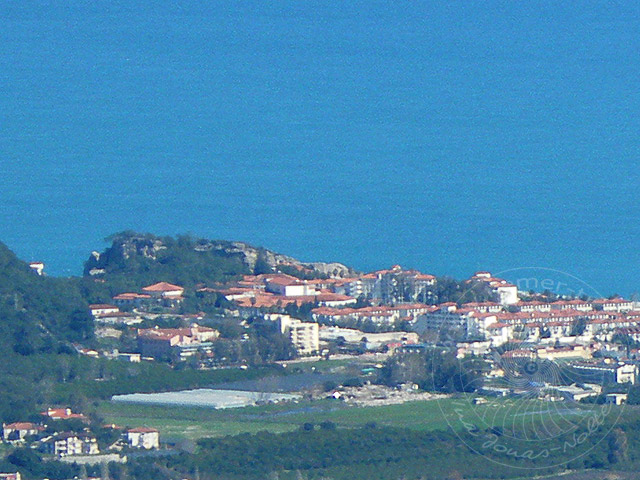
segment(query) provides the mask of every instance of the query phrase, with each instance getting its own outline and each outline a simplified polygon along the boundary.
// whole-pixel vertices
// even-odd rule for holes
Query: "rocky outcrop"
[[[228,254],[238,254],[242,256],[244,262],[253,272],[260,256],[269,266],[276,270],[281,266],[285,265],[299,267],[304,270],[310,271],[320,276],[325,276],[342,278],[354,275],[356,271],[340,263],[334,263],[314,262],[308,263],[302,262],[292,257],[261,248],[257,248],[243,242],[211,242],[212,248],[225,251]]]
[[[188,238],[194,251],[203,252],[215,251],[227,257],[239,257],[247,267],[249,271],[254,272],[259,263],[265,264],[274,271],[287,266],[312,275],[345,278],[357,273],[352,269],[340,263],[328,263],[320,262],[304,263],[292,257],[274,252],[267,249],[252,246],[243,242],[220,241]],[[102,253],[93,251],[85,264],[85,275],[92,276],[98,276],[103,275],[108,271],[110,266],[121,264],[133,257],[137,256],[154,261],[158,259],[158,254],[173,244],[180,244],[181,239],[165,239],[147,234],[140,234],[132,232],[125,232],[111,237],[112,245]]]
[[[352,277],[358,273],[355,270],[348,267],[343,264],[334,262],[330,263],[318,262],[314,262],[312,263],[304,264],[304,266],[309,268],[322,275],[328,276],[332,278],[347,278]]]

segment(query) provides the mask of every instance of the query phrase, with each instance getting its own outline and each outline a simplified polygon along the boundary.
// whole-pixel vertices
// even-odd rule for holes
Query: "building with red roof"
[[[212,328],[199,326],[195,324],[190,327],[186,328],[162,329],[158,328],[144,329],[138,329],[138,347],[141,354],[147,357],[156,357],[168,355],[175,351],[182,357],[186,357],[195,353],[199,350],[206,351],[210,351],[212,346],[211,342],[218,338],[219,332]]]
[[[142,288],[143,292],[153,297],[165,299],[166,298],[170,298],[174,299],[182,296],[184,292],[184,288],[183,287],[166,282],[158,282],[158,283]]]
[[[30,422],[15,422],[17,423],[3,424],[3,439],[7,442],[22,442],[26,436],[35,435],[42,431],[43,427]]]
[[[88,420],[83,414],[79,414],[73,413],[71,409],[67,407],[68,408],[49,408],[45,411],[40,414],[55,420],[64,420],[73,419]]]

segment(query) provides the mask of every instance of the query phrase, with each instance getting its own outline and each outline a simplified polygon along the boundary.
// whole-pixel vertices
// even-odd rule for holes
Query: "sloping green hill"
[[[51,278],[37,275],[5,245],[0,242],[0,320],[0,351],[13,350],[21,354],[30,354],[38,352],[55,353],[59,347],[60,342],[85,340],[91,337],[93,329],[92,320],[88,313],[87,302],[83,299],[76,281],[69,279]]]

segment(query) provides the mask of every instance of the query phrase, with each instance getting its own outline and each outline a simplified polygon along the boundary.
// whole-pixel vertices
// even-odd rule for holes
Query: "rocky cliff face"
[[[330,263],[318,262],[304,263],[290,256],[281,254],[265,249],[257,248],[243,242],[209,242],[209,248],[221,250],[230,255],[241,255],[244,263],[248,266],[251,271],[254,271],[258,260],[261,256],[268,265],[277,270],[278,266],[289,265],[312,271],[319,275],[325,275],[332,277],[345,278],[355,274],[355,270],[348,267],[343,264],[334,262]]]
[[[152,259],[156,261],[158,252],[167,248],[160,239],[149,235],[141,235],[130,233],[114,235],[112,245],[103,252],[93,251],[85,264],[85,275],[89,275],[94,276],[104,274],[106,267],[129,259],[136,256]]]
[[[320,262],[304,263],[292,257],[261,248],[257,248],[243,242],[218,241],[199,239],[190,239],[193,243],[193,250],[201,252],[216,251],[228,257],[239,257],[252,273],[261,259],[264,262],[276,272],[278,267],[289,266],[320,276],[338,277],[342,278],[351,276],[357,272],[341,263],[326,263]],[[137,256],[152,260],[157,260],[159,252],[168,249],[167,240],[150,235],[137,234],[130,232],[113,236],[113,244],[102,253],[93,251],[85,264],[85,275],[96,276],[104,274],[109,265],[122,262]],[[171,244],[176,241],[169,239]]]

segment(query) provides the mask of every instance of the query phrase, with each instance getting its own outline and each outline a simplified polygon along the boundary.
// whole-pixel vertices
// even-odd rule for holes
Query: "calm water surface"
[[[500,270],[525,266],[552,267],[573,274],[604,293],[638,291],[640,215],[638,166],[640,119],[640,9],[632,2],[563,4],[556,2],[348,2],[130,2],[105,2],[1,2],[0,21],[0,238],[26,260],[44,260],[51,275],[79,274],[89,251],[104,248],[103,237],[126,228],[165,234],[189,232],[206,237],[243,240],[310,260],[338,260],[367,271],[397,263],[435,273],[463,277],[478,269]]]

